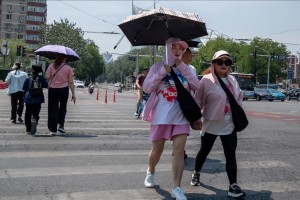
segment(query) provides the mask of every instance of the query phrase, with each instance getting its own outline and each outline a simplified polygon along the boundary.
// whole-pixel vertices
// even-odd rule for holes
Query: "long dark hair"
[[[54,68],[57,69],[63,62],[66,57],[66,55],[62,54],[57,54],[56,60],[55,60],[54,64]]]

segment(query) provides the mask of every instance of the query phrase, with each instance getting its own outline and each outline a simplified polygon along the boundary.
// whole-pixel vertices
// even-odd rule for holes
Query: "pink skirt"
[[[184,134],[189,135],[190,131],[190,129],[189,124],[178,125],[174,125],[170,124],[171,125],[167,125],[161,124],[163,125],[151,125],[150,128],[150,137],[149,135],[150,141],[157,141],[161,139],[170,140],[172,140],[174,136]]]

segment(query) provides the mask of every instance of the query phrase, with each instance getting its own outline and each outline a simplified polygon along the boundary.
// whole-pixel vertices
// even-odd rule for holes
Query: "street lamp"
[[[270,70],[270,66],[271,56],[269,52],[268,51],[257,46],[255,47],[258,48],[266,52],[268,57],[268,67],[267,72],[268,70],[267,75],[267,90],[269,87],[269,82]]]

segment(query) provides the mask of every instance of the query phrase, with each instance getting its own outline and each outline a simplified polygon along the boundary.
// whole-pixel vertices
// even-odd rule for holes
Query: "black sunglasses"
[[[231,66],[232,65],[232,61],[228,59],[224,61],[220,59],[219,59],[214,62],[218,64],[216,65],[222,66],[224,64],[227,66]]]

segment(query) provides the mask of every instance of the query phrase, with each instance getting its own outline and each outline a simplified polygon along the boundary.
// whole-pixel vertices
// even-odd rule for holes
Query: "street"
[[[172,177],[171,165],[172,159],[172,145],[170,141],[166,143],[165,150],[157,167],[155,177],[155,181],[160,185],[155,188],[149,189],[144,187],[144,182],[147,166],[147,158],[151,145],[148,138],[150,123],[135,118],[136,95],[131,91],[116,92],[114,101],[114,92],[110,89],[107,94],[107,103],[105,103],[105,89],[100,89],[98,102],[96,98],[96,88],[92,96],[88,93],[87,88],[76,88],[77,101],[75,105],[69,101],[65,127],[67,133],[61,136],[52,137],[47,135],[47,103],[42,104],[42,108],[36,136],[25,135],[25,124],[12,124],[10,120],[10,99],[6,94],[6,90],[0,90],[0,200],[62,200],[143,199],[171,199]],[[238,163],[238,180],[241,187],[246,193],[246,199],[255,200],[297,200],[300,196],[300,130],[300,102],[295,100],[279,102],[249,100],[244,102],[244,107],[249,120],[249,126],[242,132],[238,133],[237,159]],[[200,136],[198,131],[191,131],[186,146],[187,158],[182,180],[182,187],[188,199],[218,200],[227,199],[228,183],[225,167],[225,160],[220,139],[217,140],[203,168],[200,176],[201,186],[197,187],[191,186],[190,182],[196,155],[200,147]],[[47,102],[47,90],[44,91]]]

